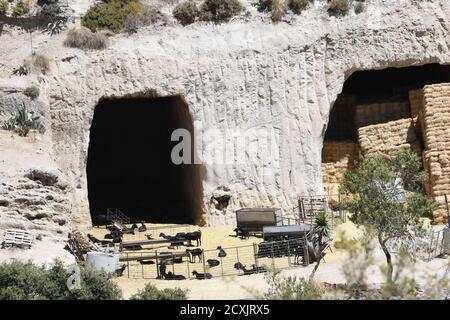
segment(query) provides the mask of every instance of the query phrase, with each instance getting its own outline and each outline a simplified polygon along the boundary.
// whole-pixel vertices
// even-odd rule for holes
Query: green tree
[[[111,281],[110,277],[106,272],[93,270],[92,268],[80,266],[80,288],[69,290],[67,286],[67,281],[71,274],[63,263],[56,259],[55,261],[49,268],[35,265],[30,262],[25,263],[17,261],[6,263],[0,265],[0,300],[117,300],[122,298],[122,294],[120,289],[115,283]]]
[[[420,228],[420,217],[431,213],[434,207],[434,202],[429,198],[423,195],[422,188],[426,175],[421,169],[421,162],[417,155],[409,151],[402,151],[392,157],[380,156],[370,157],[360,160],[355,172],[347,172],[342,187],[343,192],[348,195],[344,200],[344,208],[351,212],[351,221],[358,225],[362,225],[373,230],[386,257],[388,281],[392,281],[393,268],[392,263],[392,256],[387,246],[388,240],[411,239],[414,234],[414,230]]]

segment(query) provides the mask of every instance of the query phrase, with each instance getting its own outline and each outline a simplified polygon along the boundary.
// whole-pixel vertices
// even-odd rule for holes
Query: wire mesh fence
[[[258,244],[254,243],[250,245],[223,248],[219,247],[215,250],[205,250],[198,248],[172,252],[153,250],[144,250],[137,252],[125,252],[121,254],[120,262],[126,266],[124,275],[130,278],[158,279],[175,279],[180,280],[207,277],[219,277],[235,275],[246,275],[264,272],[271,268],[284,269],[301,266],[307,266],[309,262],[309,254],[306,238],[269,242],[265,241]]]

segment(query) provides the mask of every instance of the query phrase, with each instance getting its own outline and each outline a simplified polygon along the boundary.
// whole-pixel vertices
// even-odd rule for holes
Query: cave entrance
[[[322,155],[322,171],[325,190],[331,198],[336,197],[345,172],[353,169],[354,162],[360,155],[364,156],[378,152],[388,153],[407,147],[421,155],[424,148],[423,129],[419,117],[419,110],[423,109],[423,89],[425,85],[429,85],[450,82],[450,65],[429,64],[421,66],[355,72],[346,81],[341,92],[330,113],[328,128],[325,134]]]
[[[130,218],[132,222],[171,223],[180,223],[199,224],[202,219],[202,185],[198,165],[190,164],[175,165],[171,159],[171,150],[178,142],[170,140],[173,130],[180,128],[188,130],[191,134],[193,148],[193,122],[186,103],[180,96],[169,96],[171,97],[102,99],[95,108],[90,134],[87,164],[88,196],[92,221],[95,226],[101,222],[97,217],[106,214],[108,208],[117,208]]]

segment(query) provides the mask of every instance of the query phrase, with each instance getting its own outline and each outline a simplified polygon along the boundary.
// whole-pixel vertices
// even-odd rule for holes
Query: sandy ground
[[[153,283],[159,288],[184,288],[189,290],[188,299],[248,299],[255,298],[268,289],[264,274],[216,277],[209,280],[200,280],[190,279],[178,281],[157,280],[147,272],[148,279],[141,278],[142,273],[128,275],[114,279],[122,289],[125,298],[129,298],[133,294],[144,287],[146,283]],[[234,226],[201,228],[190,226],[191,231],[201,229],[203,248],[212,252],[220,245],[225,248],[239,246],[246,246],[263,240],[255,237],[245,240],[232,237]],[[332,247],[332,252],[328,251],[324,261],[320,266],[316,274],[316,279],[321,282],[336,283],[344,283],[342,268],[347,256],[344,251]],[[423,280],[424,274],[443,275],[449,262],[445,259],[434,259],[429,262],[419,261],[416,265],[417,270],[416,277],[419,282]],[[369,282],[374,284],[382,282],[383,278],[378,268],[386,262],[381,250],[375,250],[375,265],[367,270]],[[363,233],[358,229],[350,221],[336,227],[334,231],[335,239],[343,232],[350,238],[359,238]],[[315,266],[312,264],[307,267],[297,266],[282,271],[282,275],[295,275],[301,277],[308,277]],[[127,235],[125,240],[130,239],[144,238],[146,233],[142,233],[135,236]],[[105,229],[93,229],[94,234],[99,237],[105,234]],[[177,229],[166,230],[168,234],[175,234]],[[196,267],[201,268],[196,264],[190,264],[191,271]],[[181,269],[177,266],[176,273],[180,273]],[[207,271],[215,275],[212,269]],[[154,269],[156,266],[145,266]]]

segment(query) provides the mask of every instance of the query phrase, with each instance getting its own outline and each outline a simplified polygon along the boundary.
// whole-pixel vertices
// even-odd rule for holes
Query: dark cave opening
[[[152,98],[115,98],[101,100],[95,108],[90,134],[87,164],[88,197],[92,221],[95,226],[98,222],[97,216],[106,214],[108,208],[117,208],[130,218],[132,222],[171,223],[179,223],[200,224],[202,219],[202,186],[199,166],[194,164],[175,165],[171,159],[171,150],[179,141],[170,141],[173,130],[180,128],[188,130],[192,137],[191,147],[193,147],[193,122],[186,103],[180,96]]]
[[[401,68],[389,68],[381,70],[358,71],[354,73],[346,80],[342,92],[338,97],[330,113],[328,128],[325,134],[325,141],[347,141],[358,142],[358,128],[364,126],[407,118],[411,116],[409,97],[409,92],[422,88],[426,85],[439,83],[450,82],[450,65],[428,64],[427,65]]]

